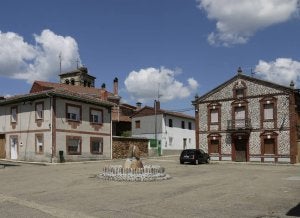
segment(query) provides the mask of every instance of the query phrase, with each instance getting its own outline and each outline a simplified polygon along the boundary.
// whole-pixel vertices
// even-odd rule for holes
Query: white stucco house
[[[145,138],[150,139],[149,150],[149,155],[156,155],[154,154],[162,155],[179,154],[183,149],[190,148],[195,148],[195,121],[194,117],[181,113],[173,112],[165,110],[160,109],[160,102],[156,102],[155,107],[150,107],[146,106],[142,108],[138,111],[132,116],[132,137],[141,137]]]
[[[0,99],[0,159],[28,161],[47,162],[59,162],[63,153],[63,161],[74,161],[100,159],[111,159],[112,135],[111,109],[114,105],[113,103],[91,96],[68,91],[61,88],[43,91]]]

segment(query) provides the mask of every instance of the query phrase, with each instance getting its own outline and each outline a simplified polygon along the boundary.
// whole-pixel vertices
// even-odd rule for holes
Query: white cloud
[[[79,55],[78,46],[75,40],[70,36],[65,37],[57,35],[48,29],[42,31],[41,35],[34,35],[34,37],[36,44],[32,45],[25,42],[22,36],[12,32],[2,33],[0,30],[0,75],[18,79],[23,79],[30,83],[35,80],[46,80],[59,73],[59,54],[62,53],[62,70],[65,71],[74,69],[76,65],[75,63],[76,59],[79,59]]]
[[[208,40],[211,45],[218,45],[229,46],[235,44],[242,44],[247,42],[250,37],[254,35],[256,31],[263,29],[269,26],[287,21],[300,12],[297,6],[298,0],[220,0],[196,0],[200,9],[205,10],[209,19],[216,20],[216,32],[209,33]]]
[[[289,86],[290,82],[293,80],[297,87],[298,85],[299,87],[300,66],[300,62],[293,60],[289,58],[279,58],[274,61],[268,62],[261,60],[259,62],[255,69],[256,74],[266,80],[280,84],[287,86]]]
[[[189,97],[192,93],[192,92],[196,90],[198,86],[198,82],[192,78],[187,79],[187,85],[184,85],[183,83],[176,80],[175,77],[178,73],[178,70],[173,70],[162,67],[159,69],[155,68],[151,68],[141,69],[138,71],[131,71],[125,80],[125,85],[128,92],[134,99],[141,102],[145,102],[149,100],[153,100],[157,98],[159,89],[160,100],[164,102],[169,101],[176,99],[181,99]]]

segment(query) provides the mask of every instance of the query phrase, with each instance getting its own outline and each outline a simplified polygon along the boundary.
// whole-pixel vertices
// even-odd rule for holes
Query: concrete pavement
[[[177,156],[146,159],[142,159],[144,164],[157,164],[165,167],[166,171],[172,178],[169,180],[153,182],[116,182],[99,180],[96,176],[106,164],[123,164],[123,160],[117,160],[81,163],[54,164],[50,165],[32,165],[19,163],[15,166],[8,166],[0,170],[0,211],[1,217],[108,217],[296,217],[300,217],[300,170],[299,165],[247,164],[233,164],[214,163],[207,165],[180,165]]]

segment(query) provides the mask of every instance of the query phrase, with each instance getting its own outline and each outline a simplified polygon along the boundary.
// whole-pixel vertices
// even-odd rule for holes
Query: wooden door
[[[236,139],[235,142],[235,149],[236,161],[239,162],[246,162],[247,160],[247,140],[245,139]]]
[[[0,136],[0,158],[6,158],[5,142],[5,136],[6,135],[2,134]]]

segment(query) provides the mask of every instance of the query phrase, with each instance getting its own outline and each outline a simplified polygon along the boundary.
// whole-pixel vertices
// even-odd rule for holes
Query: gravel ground
[[[79,163],[49,164],[45,166],[32,164],[12,164],[0,169],[0,217],[41,217],[45,218],[56,217],[300,217],[300,165],[292,165],[253,164],[237,163],[220,163],[216,162],[206,165],[180,165],[177,157],[162,157],[150,159],[142,159],[143,164],[156,165],[161,165],[172,178],[168,180],[149,182],[122,182],[101,180],[97,176],[102,170],[104,166],[123,164],[125,160],[119,160]]]

